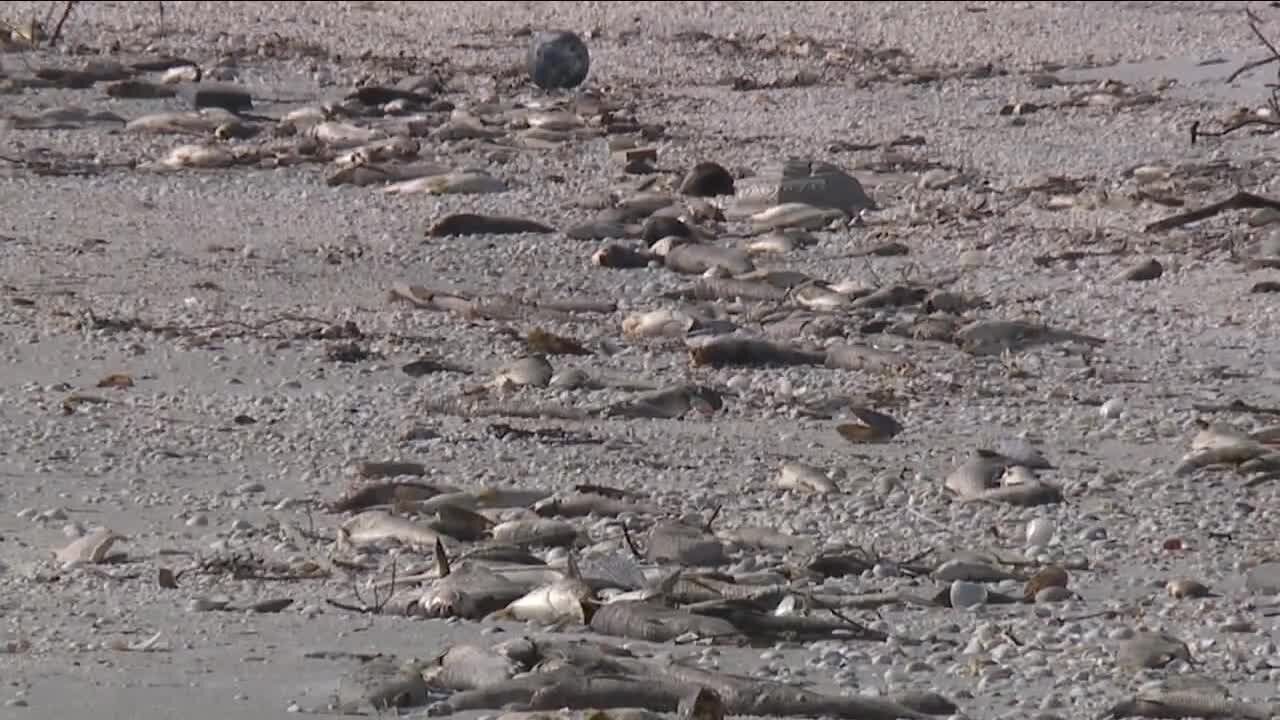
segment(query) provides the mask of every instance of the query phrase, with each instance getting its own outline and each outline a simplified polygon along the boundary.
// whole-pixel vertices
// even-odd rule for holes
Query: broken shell
[[[102,563],[107,559],[110,549],[115,542],[127,539],[108,528],[101,528],[89,534],[79,538],[62,548],[54,551],[54,555],[58,562],[63,564],[80,563]]]
[[[838,488],[828,473],[817,467],[805,463],[795,462],[789,462],[782,465],[775,485],[781,489],[803,492],[828,493],[838,492]]]

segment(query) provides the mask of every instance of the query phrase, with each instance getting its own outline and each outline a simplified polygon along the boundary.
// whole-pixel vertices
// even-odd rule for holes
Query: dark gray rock
[[[584,42],[574,33],[567,31],[534,32],[528,55],[528,71],[533,83],[546,90],[575,88],[587,78],[590,65],[589,51]]]
[[[720,164],[713,162],[703,162],[694,166],[684,179],[679,189],[680,194],[698,197],[710,197],[724,195],[733,195],[735,191],[735,184],[733,176]]]

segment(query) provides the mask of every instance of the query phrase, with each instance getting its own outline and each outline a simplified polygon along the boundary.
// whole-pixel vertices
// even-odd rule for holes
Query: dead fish
[[[208,145],[186,144],[174,148],[163,158],[142,167],[154,170],[174,170],[187,168],[210,169],[233,167],[240,161],[232,151],[222,146]]]
[[[960,498],[961,503],[980,502],[989,502],[1024,507],[1031,507],[1064,502],[1065,498],[1061,490],[1058,486],[1039,480],[1033,479],[1027,482],[991,488]]]
[[[543,517],[577,518],[592,515],[599,517],[615,517],[621,513],[659,514],[658,508],[637,503],[623,499],[588,493],[577,493],[563,497],[553,497],[535,504],[532,511]]]
[[[1176,578],[1169,581],[1166,585],[1166,590],[1170,597],[1177,599],[1214,597],[1222,597],[1218,594],[1213,592],[1208,586],[1191,578]]]
[[[716,640],[733,642],[741,638],[741,633],[729,622],[719,618],[697,615],[684,610],[671,608],[645,601],[625,600],[606,604],[596,610],[591,620],[591,630],[602,635],[659,643],[670,642],[682,636],[689,635]]]
[[[401,482],[390,482],[366,486],[354,493],[329,504],[328,510],[335,513],[366,509],[375,506],[417,502],[434,497],[452,489],[423,483]]]
[[[345,521],[340,527],[339,538],[357,547],[389,541],[420,550],[432,548],[441,537],[437,532],[401,517],[394,516],[384,511],[372,510],[363,512]]]
[[[798,228],[806,230],[815,230],[824,228],[839,220],[847,220],[848,216],[840,210],[816,207],[803,203],[783,203],[749,216],[753,232],[759,233],[790,228]]]
[[[708,387],[690,384],[666,388],[642,395],[634,399],[613,404],[601,409],[599,413],[605,417],[645,418],[650,419],[681,419],[692,411],[704,416],[711,416],[723,408],[723,401],[720,393]]]
[[[485,127],[477,118],[466,116],[456,116],[446,123],[432,131],[431,136],[435,140],[448,142],[452,141],[476,139],[481,140],[498,138],[506,134],[503,129]]]
[[[495,541],[513,545],[526,546],[571,547],[580,540],[580,532],[573,524],[558,520],[546,518],[529,518],[531,519],[513,520],[501,523],[492,528],[492,535]]]
[[[821,364],[831,369],[854,370],[904,369],[912,366],[909,360],[902,354],[864,345],[858,345],[847,343],[838,343],[828,347]]]
[[[471,690],[496,685],[511,679],[523,670],[518,662],[488,646],[462,644],[453,646],[435,658],[429,666],[422,671],[423,678],[429,686],[457,691]]]
[[[118,542],[125,540],[125,537],[108,528],[100,528],[74,540],[64,547],[54,550],[52,554],[55,560],[62,565],[75,564],[97,564],[105,562],[109,559],[111,548]]]
[[[608,244],[595,252],[592,256],[592,261],[596,266],[614,269],[631,269],[644,268],[657,259],[654,255],[643,249],[628,247],[616,244]]]
[[[490,529],[494,526],[494,522],[488,518],[470,510],[453,505],[443,504],[435,509],[435,517],[427,524],[431,529],[461,541],[478,541],[488,537]]]
[[[809,310],[830,312],[842,309],[851,305],[851,300],[846,296],[836,292],[825,286],[816,283],[812,283],[792,290],[790,297],[796,304]]]
[[[523,233],[542,234],[554,233],[555,229],[541,223],[523,218],[465,213],[456,213],[447,216],[436,222],[427,232],[427,237],[445,237],[450,236],[519,234]]]
[[[326,179],[326,185],[332,187],[347,185],[363,187],[413,179],[446,173],[450,170],[444,165],[430,162],[404,164],[394,163],[362,163],[340,168]]]
[[[481,565],[466,564],[437,581],[418,600],[415,607],[409,612],[431,618],[443,618],[456,617],[473,620],[480,620],[505,607],[526,594],[530,589],[523,584],[515,582]]]
[[[419,504],[419,509],[424,512],[433,512],[440,506],[449,504],[468,509],[483,509],[524,508],[553,495],[549,491],[502,487],[482,487],[472,491],[444,493]]]
[[[783,254],[811,247],[818,243],[817,237],[802,228],[783,228],[758,237],[745,239],[740,246],[750,254]]]
[[[858,298],[852,301],[852,306],[859,308],[875,308],[898,307],[913,305],[922,301],[928,293],[926,289],[900,285],[890,285]]]
[[[693,282],[691,286],[678,290],[664,293],[663,297],[668,299],[701,300],[751,301],[774,301],[786,299],[786,290],[762,281],[733,278],[702,278]]]
[[[505,182],[487,173],[474,171],[463,171],[417,178],[394,183],[386,187],[383,191],[388,194],[417,194],[421,193],[437,195],[452,194],[489,194],[506,192],[508,188]]]
[[[955,558],[940,565],[933,571],[932,576],[937,580],[948,582],[959,580],[969,582],[999,582],[1007,580],[1023,580],[1019,576],[988,563],[961,558]]]
[[[744,526],[719,532],[715,535],[724,541],[743,546],[773,552],[811,552],[815,545],[814,539],[794,536],[771,528],[758,526]]]
[[[1172,690],[1140,693],[1111,707],[1102,718],[1143,717],[1147,718],[1180,719],[1199,718],[1205,720],[1273,720],[1280,712],[1262,703],[1250,703],[1207,692]]]
[[[826,286],[826,282],[802,272],[791,270],[758,268],[750,272],[736,275],[734,280],[742,280],[759,281],[783,290],[790,290],[810,285],[819,285]]]
[[[696,327],[696,320],[685,313],[671,308],[631,313],[621,321],[623,334],[629,337],[677,337],[686,335]]]
[[[837,485],[828,473],[814,466],[799,462],[787,462],[782,465],[775,483],[780,489],[826,494],[839,492]]]
[[[1134,670],[1161,668],[1176,660],[1181,660],[1189,664],[1194,664],[1189,648],[1184,642],[1168,634],[1148,631],[1140,631],[1130,638],[1120,641],[1116,649],[1116,664],[1122,668]]]
[[[888,441],[900,434],[904,429],[898,421],[886,414],[862,407],[849,406],[847,409],[854,422],[843,423],[836,426],[836,430],[844,439],[854,443],[876,443]]]
[[[384,134],[380,131],[335,121],[323,121],[313,126],[305,133],[305,137],[313,139],[332,149],[350,149],[369,144],[385,138]]]
[[[420,143],[411,137],[397,136],[357,147],[334,158],[333,163],[338,166],[361,165],[413,158],[418,155],[420,148]],[[441,172],[432,174],[448,174],[448,169],[442,166]]]
[[[700,528],[680,522],[664,521],[654,525],[649,534],[645,553],[650,562],[688,566],[715,566],[724,564],[728,561],[725,547],[719,539]]]
[[[238,120],[237,116],[226,110],[219,108],[205,108],[197,111],[165,112],[145,115],[128,122],[124,127],[124,131],[131,133],[212,135],[218,127]]]
[[[427,686],[420,673],[413,669],[404,667],[386,658],[378,657],[366,662],[340,680],[337,694],[338,706],[344,712],[356,712],[369,708],[379,712],[394,708],[408,708],[423,705],[427,700]]]
[[[580,577],[574,558],[570,554],[567,576],[534,590],[514,601],[505,608],[488,616],[489,620],[508,619],[523,621],[532,621],[544,624],[572,623],[576,625],[587,625],[598,605],[591,586]]]
[[[50,108],[31,115],[26,115],[19,113],[0,113],[0,127],[16,130],[43,129],[47,130],[66,129],[80,129],[90,123],[104,123],[126,125],[128,121],[113,113],[102,111],[91,113],[83,108],[71,106]]]
[[[1020,352],[1040,345],[1066,343],[1096,347],[1105,344],[1105,339],[1059,329],[1033,322],[996,320],[992,321],[976,321],[961,328],[955,333],[955,339],[963,351],[976,356],[997,355],[1007,352]]]
[[[737,275],[749,272],[754,269],[754,264],[746,253],[735,249],[697,243],[686,243],[670,248],[663,259],[665,267],[677,273],[697,275],[702,274],[713,268],[722,268],[731,275]]]
[[[637,226],[631,226],[615,220],[599,219],[571,226],[565,232],[566,237],[577,240],[599,240],[620,239],[638,237],[641,229]]]
[[[827,355],[822,352],[806,350],[777,343],[769,340],[737,336],[719,336],[691,345],[688,350],[690,362],[695,367],[759,366],[813,365],[822,366]]]

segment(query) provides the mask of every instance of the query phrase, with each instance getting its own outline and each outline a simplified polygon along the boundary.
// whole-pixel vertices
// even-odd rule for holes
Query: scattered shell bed
[[[1112,3],[1078,12],[1065,3],[809,3],[749,10],[744,3],[688,3],[679,15],[652,4],[457,3],[429,13],[410,3],[169,3],[160,36],[154,3],[77,3],[56,50],[26,47],[48,3],[7,3],[0,57],[0,361],[0,474],[0,696],[5,711],[74,718],[89,704],[139,717],[242,718],[342,710],[521,717],[519,709],[559,711],[578,687],[567,681],[525,703],[464,706],[454,660],[500,684],[523,672],[576,671],[551,649],[606,642],[628,674],[718,688],[718,695],[668,696],[658,715],[777,714],[724,677],[732,673],[813,703],[808,714],[963,718],[1272,717],[1280,711],[1277,376],[1273,302],[1280,259],[1275,208],[1244,208],[1157,232],[1149,224],[1245,192],[1280,197],[1268,127],[1188,142],[1191,122],[1217,130],[1267,103],[1266,66],[1225,84],[1232,70],[1264,53],[1235,3]],[[523,74],[529,29],[567,27],[587,39],[593,70],[578,92],[542,93]],[[628,637],[609,616],[678,597],[644,627],[697,617],[697,628],[669,636]],[[253,111],[192,107],[190,64],[207,80],[246,87]],[[538,563],[519,572],[470,554],[494,542],[522,545]],[[775,190],[789,175],[840,176],[801,203]],[[469,603],[494,587],[516,596],[490,612]],[[759,628],[822,620],[831,637]]]

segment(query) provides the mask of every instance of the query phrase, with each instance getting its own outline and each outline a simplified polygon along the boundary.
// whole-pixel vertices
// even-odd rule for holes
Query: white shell
[[[951,583],[950,594],[950,600],[953,608],[960,609],[974,607],[986,603],[988,592],[984,584],[958,580]]]
[[[1103,403],[1100,407],[1099,411],[1103,418],[1110,419],[1119,418],[1123,413],[1125,404],[1123,398],[1112,398]]]
[[[107,557],[112,546],[116,542],[125,538],[108,528],[101,528],[73,541],[63,548],[54,550],[55,559],[61,564],[82,563],[91,564],[103,562]]]
[[[1044,517],[1040,517],[1032,520],[1026,525],[1026,545],[1034,547],[1040,547],[1048,545],[1056,530],[1056,524],[1052,519]]]

